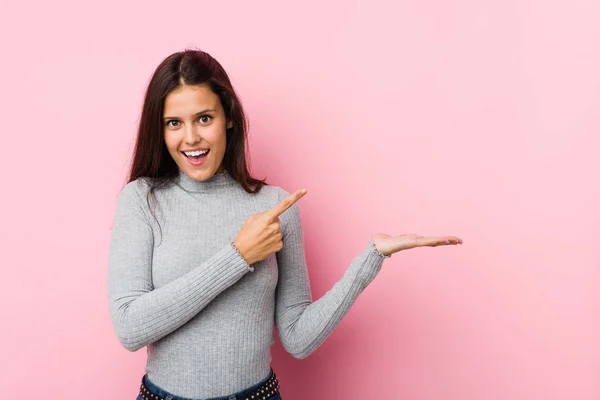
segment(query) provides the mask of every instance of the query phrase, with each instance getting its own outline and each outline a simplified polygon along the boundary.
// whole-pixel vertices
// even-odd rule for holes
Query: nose
[[[186,124],[184,128],[185,129],[184,134],[184,140],[187,144],[192,145],[199,142],[201,139],[201,137],[195,127],[194,124]]]

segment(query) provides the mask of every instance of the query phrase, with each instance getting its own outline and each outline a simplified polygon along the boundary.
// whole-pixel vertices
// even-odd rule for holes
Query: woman
[[[110,312],[116,333],[123,346],[133,352],[147,345],[147,362],[138,399],[281,399],[276,377],[270,366],[273,323],[284,348],[296,358],[305,358],[324,341],[346,314],[360,293],[376,276],[385,258],[398,251],[415,247],[460,244],[462,239],[454,237],[391,236],[382,234],[372,236],[361,253],[355,257],[340,280],[319,300],[312,302],[304,254],[303,232],[297,201],[306,194],[305,190],[291,193],[250,176],[246,161],[247,124],[241,104],[224,69],[213,57],[203,51],[188,50],[168,56],[156,69],[146,92],[129,181],[119,195],[110,246],[108,284]]]

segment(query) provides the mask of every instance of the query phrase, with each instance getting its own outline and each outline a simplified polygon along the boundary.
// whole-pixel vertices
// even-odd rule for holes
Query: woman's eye
[[[210,122],[213,118],[212,116],[206,115],[202,115],[204,116],[200,116],[198,119],[201,123],[206,124]],[[170,120],[166,122],[166,126],[174,128],[178,126],[179,122],[180,121],[174,120]]]

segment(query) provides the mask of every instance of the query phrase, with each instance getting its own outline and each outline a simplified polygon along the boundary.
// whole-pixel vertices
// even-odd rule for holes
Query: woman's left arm
[[[283,237],[283,247],[276,255],[279,268],[279,277],[276,292],[275,324],[282,344],[287,351],[295,357],[301,359],[306,357],[322,344],[347,313],[359,295],[375,277],[379,271],[386,256],[379,252],[371,239],[360,254],[353,259],[343,276],[330,290],[319,299],[313,302],[311,297],[309,280],[305,258],[303,230],[297,202],[280,216],[281,229]],[[283,200],[288,194],[282,188],[279,201]]]

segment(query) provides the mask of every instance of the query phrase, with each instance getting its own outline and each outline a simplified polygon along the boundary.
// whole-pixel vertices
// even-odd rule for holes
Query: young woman
[[[291,193],[251,176],[246,163],[247,124],[241,104],[223,67],[207,53],[194,49],[169,55],[156,69],[147,88],[128,183],[119,194],[109,253],[108,290],[110,312],[117,336],[126,349],[135,351],[147,345],[147,362],[137,399],[250,399],[281,399],[277,379],[270,365],[274,323],[283,347],[296,358],[305,358],[323,342],[347,313],[358,296],[376,276],[385,258],[398,251],[416,247],[462,244],[458,237],[392,236],[376,233],[350,264],[341,279],[320,299],[312,301],[304,252],[303,232],[297,201],[307,193],[303,190]]]

